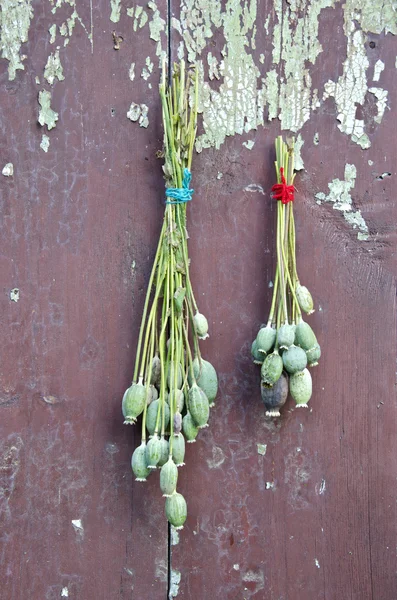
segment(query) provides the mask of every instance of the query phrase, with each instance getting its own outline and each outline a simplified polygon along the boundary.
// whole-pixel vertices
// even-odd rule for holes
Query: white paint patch
[[[55,127],[58,120],[58,113],[54,111],[51,107],[51,94],[48,90],[43,90],[39,92],[39,102],[40,108],[39,112],[38,121],[42,127],[43,126],[46,125],[49,131],[50,130]]]
[[[65,78],[63,74],[63,68],[60,59],[59,52],[59,48],[53,53],[51,53],[48,57],[44,72],[44,77],[50,85],[54,85],[53,84],[56,78],[57,79],[62,82]]]
[[[21,55],[20,52],[22,44],[28,42],[28,34],[33,13],[32,0],[0,0],[0,42],[1,56],[8,61],[8,72],[9,80],[15,80],[17,70],[24,70],[23,61],[28,57],[25,55]]]
[[[207,459],[207,464],[210,469],[214,469],[218,468],[223,464],[225,460],[225,456],[223,451],[220,447],[214,446],[216,447],[212,447],[212,459]]]
[[[130,67],[129,70],[129,77],[130,81],[133,81],[135,77],[135,62],[133,62]]]
[[[236,571],[239,571],[240,569],[240,565],[236,563],[236,564],[233,565],[233,569]]]
[[[325,493],[326,487],[326,482],[323,478],[320,484],[318,489],[318,493],[319,495],[323,495]]]
[[[71,521],[73,527],[75,531],[81,535],[85,534],[84,533],[84,530],[81,519],[77,519]]]
[[[50,139],[45,133],[44,135],[43,133],[42,138],[40,145],[43,151],[47,153],[49,148],[50,143]]]
[[[257,450],[258,454],[262,455],[262,456],[266,455],[267,447],[267,445],[265,444],[257,443]]]
[[[387,107],[388,91],[381,88],[371,87],[368,91],[374,95],[377,99],[376,105],[377,107],[377,114],[374,118],[374,121],[379,124],[380,124],[383,118],[386,107]]]
[[[259,184],[250,184],[244,188],[244,191],[252,193],[256,193],[257,192],[263,194],[261,195],[265,195],[265,193],[262,186]]]
[[[144,104],[137,104],[132,102],[130,106],[128,113],[127,111],[127,116],[130,120],[134,122],[138,122],[141,127],[147,128],[149,124],[148,113],[148,106]]]
[[[110,0],[111,11],[110,20],[115,23],[119,22],[120,18],[121,8],[121,0]]]
[[[145,63],[145,67],[143,67],[141,75],[142,78],[146,81],[150,76],[152,74],[154,65],[149,56],[146,59]]]
[[[275,488],[275,483],[273,482],[266,482],[266,490],[273,489]]]
[[[245,142],[243,142],[243,146],[245,146],[248,150],[252,150],[255,144],[255,141],[253,140],[249,140]]]
[[[295,171],[303,170],[304,168],[304,163],[301,155],[301,151],[304,144],[304,141],[301,135],[302,134],[299,134],[296,139],[294,145],[294,167]]]
[[[15,288],[10,291],[10,300],[14,302],[18,302],[20,298],[20,290],[17,288]]]
[[[67,587],[63,587],[61,593],[61,597],[69,597],[69,592]]]
[[[316,147],[319,143],[319,134],[317,131],[314,135],[313,140],[314,145],[316,145]]]
[[[179,533],[172,525],[171,527],[171,545],[178,545],[180,540]]]
[[[315,558],[315,564],[318,569],[320,569],[320,564],[317,558]]]
[[[6,177],[12,177],[14,173],[14,167],[12,162],[5,164],[5,165],[2,170],[2,175]]]
[[[375,64],[374,67],[373,81],[376,82],[378,82],[381,74],[385,68],[385,65],[382,60],[378,59]]]
[[[181,579],[181,574],[179,571],[172,569],[170,578],[169,599],[176,598],[179,592],[179,587]]]

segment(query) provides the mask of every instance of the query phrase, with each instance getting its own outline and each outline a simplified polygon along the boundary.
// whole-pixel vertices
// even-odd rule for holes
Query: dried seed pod
[[[199,430],[196,425],[189,411],[183,418],[182,423],[182,429],[186,439],[187,443],[194,443],[199,432]]]
[[[181,412],[183,411],[184,405],[185,400],[183,391],[179,389],[175,389],[176,408],[173,409]],[[169,406],[170,400],[170,396],[173,395],[170,391],[169,393],[166,393],[165,399]]]
[[[185,439],[182,433],[178,434],[174,434],[172,440],[172,456],[175,463],[177,467],[184,466],[185,448]]]
[[[169,442],[162,436],[160,439],[160,446],[161,452],[159,461],[157,466],[162,467],[167,461],[169,457]]]
[[[166,499],[165,507],[165,511],[166,517],[171,525],[173,525],[175,529],[179,530],[182,529],[187,517],[187,505],[185,500],[183,496],[179,493],[175,492],[172,496]]]
[[[265,360],[262,365],[261,372],[261,377],[264,383],[270,386],[274,385],[278,380],[282,374],[283,366],[283,361],[281,357],[276,350],[267,356],[266,356]]]
[[[306,352],[301,348],[292,344],[289,349],[284,352],[282,358],[284,367],[289,374],[293,374],[306,368],[307,363],[307,359]]]
[[[303,286],[298,282],[297,283],[295,291],[299,306],[303,311],[309,315],[314,312],[314,305],[312,297],[310,292],[307,287]]]
[[[176,435],[180,433],[182,428],[182,416],[180,412],[176,412],[174,415],[173,422],[173,426],[174,432]]]
[[[284,323],[277,331],[277,340],[278,346],[282,349],[287,349],[294,343],[295,335],[295,330],[294,326],[287,323]]]
[[[288,378],[286,374],[282,373],[279,379],[273,386],[269,386],[262,382],[261,383],[261,394],[262,400],[266,408],[266,416],[272,417],[276,417],[280,416],[280,408],[285,404],[288,394]]]
[[[189,388],[188,397],[188,404],[190,413],[196,425],[199,429],[207,426],[207,424],[209,417],[209,405],[208,398],[200,387],[195,383]]]
[[[132,424],[136,422],[136,418],[141,414],[144,409],[146,402],[146,390],[144,385],[140,382],[138,383],[133,383],[130,388],[127,389],[122,400],[122,411],[124,418],[124,424]]]
[[[290,392],[298,407],[306,407],[311,397],[312,393],[312,381],[311,374],[307,368],[290,376]]]
[[[142,442],[140,446],[135,449],[132,456],[131,462],[131,466],[136,478],[136,481],[146,481],[147,476],[152,472],[148,467],[146,461],[146,443]]]
[[[203,340],[209,337],[208,330],[208,322],[205,316],[198,312],[194,315],[193,320],[193,325],[198,337]]]
[[[295,337],[295,344],[299,346],[305,350],[309,350],[312,348],[318,343],[315,335],[312,329],[308,323],[302,321],[296,326]]]
[[[309,350],[306,351],[307,358],[308,362],[308,366],[311,367],[318,365],[318,360],[320,359],[321,355],[321,349],[319,344],[317,343],[314,347]]]
[[[146,446],[146,464],[149,469],[156,469],[158,463],[160,459],[162,451],[160,440],[158,436],[154,435],[148,442]]]
[[[174,388],[175,384],[175,363],[171,363],[169,366],[167,376],[167,382],[168,388],[169,390]],[[177,364],[176,388],[178,388],[178,389],[182,387],[183,378],[183,374],[182,367],[180,363]]]
[[[274,345],[276,338],[277,333],[275,329],[274,329],[269,325],[265,326],[267,327],[262,327],[259,331],[256,338],[257,346],[257,350],[259,353],[266,354]]]
[[[218,389],[218,378],[214,366],[208,361],[195,357],[193,364],[194,373],[198,386],[203,390],[207,397],[209,402],[209,406],[211,407],[215,405],[215,400]]]
[[[160,487],[164,497],[169,497],[176,492],[176,488],[178,476],[178,470],[171,456],[168,460],[161,468],[160,473]]]
[[[262,364],[265,357],[265,353],[261,352],[258,351],[258,346],[257,339],[255,339],[252,343],[251,348],[251,352],[252,358],[254,363],[257,364],[261,365]]]
[[[150,435],[153,435],[155,431],[158,411],[160,411],[159,428],[163,427],[162,426],[162,406],[161,399],[157,399],[150,404],[147,410],[146,419],[146,427]],[[165,428],[167,428],[169,423],[170,417],[170,410],[168,404],[164,401],[165,424]]]
[[[151,380],[151,384],[155,385],[159,385],[160,384],[161,376],[161,363],[160,359],[157,354],[153,357],[152,361]]]
[[[156,387],[152,384],[149,387],[147,395],[147,404],[149,405],[155,400],[158,398],[158,391]]]

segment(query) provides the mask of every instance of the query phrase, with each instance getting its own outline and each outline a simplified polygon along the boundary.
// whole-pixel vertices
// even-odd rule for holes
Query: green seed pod
[[[209,337],[208,330],[208,322],[205,316],[198,312],[194,315],[193,320],[193,325],[196,332],[199,338],[204,340],[205,339]]]
[[[125,419],[123,424],[132,424],[136,422],[136,418],[141,414],[144,409],[146,402],[146,390],[144,385],[140,382],[138,383],[133,383],[130,388],[127,389],[123,397],[122,404],[122,412]]]
[[[146,419],[146,427],[150,435],[153,435],[155,431],[158,411],[161,412],[158,426],[160,430],[162,426],[162,415],[161,400],[157,399],[150,404],[147,410]],[[168,404],[164,401],[165,417],[165,429],[168,426],[170,418],[170,410]]]
[[[167,461],[169,457],[169,443],[164,437],[160,437],[160,447],[161,451],[160,458],[158,462],[157,466],[162,467]]]
[[[168,370],[167,379],[168,388],[169,390],[174,388],[175,384],[175,374],[174,376],[175,370],[175,363],[171,363],[169,366]],[[180,363],[178,363],[177,367],[176,388],[179,388],[178,389],[182,387],[183,377],[182,367]]]
[[[258,364],[260,365],[262,364],[265,357],[265,355],[263,352],[259,352],[258,349],[257,339],[256,339],[252,342],[251,349],[251,353],[254,364]]]
[[[270,386],[274,385],[280,377],[283,369],[283,361],[280,355],[276,351],[268,355],[267,355],[261,369],[261,377],[263,382]]]
[[[276,340],[277,331],[269,325],[265,326],[267,327],[262,327],[259,331],[256,338],[257,346],[257,351],[260,353],[265,354],[270,351]]]
[[[182,412],[182,411],[184,407],[184,400],[185,402],[183,390],[177,389],[175,391],[176,405],[176,409],[174,408],[176,410],[180,412]],[[168,404],[169,405],[170,400],[171,392],[167,393],[165,397]]]
[[[288,394],[288,378],[283,372],[279,379],[273,386],[269,386],[263,382],[261,382],[261,394],[262,400],[266,408],[266,416],[272,417],[276,417],[280,416],[280,408],[285,404]]]
[[[314,305],[312,297],[310,292],[307,287],[303,286],[298,282],[296,286],[296,290],[295,291],[299,306],[304,312],[310,315],[314,312]]]
[[[308,323],[302,321],[296,326],[295,337],[295,344],[299,346],[305,350],[309,350],[312,348],[318,343],[315,335],[312,329]]]
[[[172,456],[175,463],[177,467],[184,466],[185,448],[185,437],[180,433],[173,436],[172,441]]]
[[[298,407],[306,407],[311,397],[312,393],[312,380],[311,375],[308,369],[304,369],[304,370],[296,373],[290,377],[290,392]]]
[[[150,405],[152,401],[156,400],[158,397],[158,393],[157,388],[153,385],[151,384],[149,387],[147,395],[147,404]]]
[[[218,389],[218,378],[214,366],[208,361],[195,357],[193,364],[194,373],[198,386],[203,390],[207,397],[209,402],[210,408],[216,404],[214,402],[216,397]]]
[[[292,344],[289,349],[284,352],[282,358],[284,367],[289,374],[293,374],[304,369],[307,364],[307,359],[306,352],[301,348]]]
[[[152,472],[148,467],[146,461],[146,445],[143,441],[140,446],[135,449],[132,456],[131,463],[132,469],[135,475],[137,481],[146,481],[147,476]]]
[[[294,326],[286,323],[279,328],[277,332],[277,343],[281,349],[287,349],[294,343],[295,335],[295,331]]]
[[[321,355],[321,349],[319,344],[317,343],[314,347],[309,350],[306,351],[307,358],[308,362],[308,366],[312,367],[318,365],[318,360],[320,359]]]
[[[209,420],[209,405],[208,398],[198,385],[194,383],[189,390],[188,395],[188,400],[189,410],[192,417],[196,425],[199,429],[207,426],[208,418]]]
[[[160,359],[157,354],[153,357],[152,361],[151,380],[151,384],[155,385],[159,385],[160,384],[161,376],[161,363]]]
[[[156,469],[156,468],[161,456],[161,449],[162,451],[160,440],[157,435],[154,435],[148,442],[146,446],[146,464],[149,469]]]
[[[183,496],[179,493],[175,492],[172,496],[167,498],[165,504],[165,511],[166,517],[169,522],[174,528],[178,530],[182,529],[187,517],[187,505],[185,500]]]
[[[161,468],[160,473],[160,487],[164,497],[168,497],[175,493],[176,489],[177,482],[178,476],[178,470],[171,456],[168,460]]]
[[[176,435],[180,433],[182,429],[182,416],[180,412],[176,412],[174,415],[173,420],[173,426],[174,434]]]
[[[186,439],[187,443],[194,443],[198,434],[199,430],[196,425],[189,411],[183,418],[182,423],[182,429]]]

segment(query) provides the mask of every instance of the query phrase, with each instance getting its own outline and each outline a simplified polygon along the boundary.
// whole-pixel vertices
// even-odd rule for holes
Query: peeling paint
[[[61,593],[61,597],[69,597],[69,592],[67,587],[63,587]]]
[[[135,78],[135,62],[133,62],[130,67],[129,70],[129,77],[130,81],[133,81]]]
[[[249,140],[244,142],[243,141],[243,146],[245,146],[248,150],[252,150],[255,144],[255,141],[253,140]]]
[[[120,18],[121,10],[121,0],[110,0],[110,4],[111,10],[110,20],[115,23],[119,22]]]
[[[133,26],[133,31],[136,32],[138,28],[140,29],[144,27],[144,26],[148,21],[148,17],[147,13],[142,6],[137,5],[131,8],[127,8],[127,15],[134,19]]]
[[[149,124],[148,115],[148,106],[144,104],[137,104],[132,102],[130,106],[128,113],[127,111],[127,116],[130,120],[134,122],[138,122],[141,127],[147,128]]]
[[[155,2],[151,1],[152,2],[148,2],[148,6],[153,12],[152,18],[150,22],[149,21],[150,38],[155,41],[160,42],[161,40],[160,35],[162,31],[165,31],[166,21],[162,18],[160,13]]]
[[[33,10],[31,0],[0,0],[0,40],[1,56],[9,62],[8,69],[9,80],[15,80],[17,70],[24,70],[23,62],[26,58],[26,55],[21,55],[20,52],[22,44],[27,42],[30,23],[33,17]]]
[[[59,52],[59,48],[55,52],[49,55],[47,61],[44,72],[44,77],[48,82],[51,86],[54,82],[56,78],[57,79],[62,82],[65,78],[63,74],[63,68],[60,59]]]
[[[267,450],[267,444],[257,443],[257,450],[258,454],[259,454],[263,456],[265,455]]]
[[[250,184],[244,188],[244,191],[248,192],[253,193],[257,192],[263,195],[265,195],[265,193],[263,187],[259,184]]]
[[[48,90],[43,90],[39,92],[39,100],[40,108],[39,112],[38,121],[41,126],[47,125],[48,131],[57,126],[56,125],[56,121],[58,121],[58,113],[54,111],[51,107],[51,94]]]
[[[76,533],[80,535],[80,537],[83,537],[84,535],[84,530],[81,519],[77,519],[71,521],[73,527]]]
[[[317,558],[315,558],[315,565],[319,570],[320,568],[320,564]]]
[[[206,460],[209,469],[215,469],[220,467],[224,462],[226,457],[223,451],[220,447],[214,446],[216,447],[212,447],[212,458]]]
[[[141,77],[145,80],[147,80],[150,76],[152,74],[154,65],[149,56],[146,59],[145,63],[145,67],[142,70]]]
[[[169,595],[169,599],[176,598],[179,592],[179,587],[181,579],[181,574],[178,570],[171,569],[170,580]]]
[[[176,528],[172,526],[170,527],[171,533],[171,545],[178,545],[180,540],[179,533],[177,529],[174,529]]]
[[[354,229],[358,229],[358,239],[363,240],[367,240],[369,235],[368,227],[362,215],[360,210],[354,210],[351,192],[355,185],[357,173],[355,165],[346,163],[344,176],[345,180],[335,179],[328,184],[329,192],[327,196],[325,193],[320,192],[315,195],[319,204],[323,202],[331,202],[334,209],[342,212],[345,219]]]
[[[316,147],[319,143],[319,134],[317,131],[314,135],[313,140],[314,145],[316,145]]]
[[[2,175],[6,177],[12,177],[14,173],[14,168],[13,163],[9,162],[10,163],[6,163],[2,170]]]
[[[275,488],[275,486],[274,482],[266,482],[265,486],[266,488],[266,490],[273,489]]]
[[[17,288],[15,288],[10,291],[10,300],[14,302],[18,302],[20,298],[20,290]]]
[[[373,81],[378,82],[381,74],[385,68],[385,65],[382,60],[378,59],[375,64],[374,67]]]
[[[377,100],[376,104],[377,108],[377,114],[374,118],[374,121],[379,124],[380,124],[383,118],[386,107],[387,107],[388,91],[381,88],[372,87],[367,90],[375,96]]]
[[[47,153],[49,148],[50,142],[50,141],[49,137],[45,134],[44,135],[43,133],[42,138],[40,145],[43,151]]]
[[[301,135],[302,134],[299,134],[296,139],[294,145],[294,167],[295,171],[299,171],[304,169],[304,163],[301,155],[301,151],[304,144],[304,141]]]
[[[48,30],[48,31],[50,35],[50,44],[52,44],[55,42],[56,36],[57,25],[55,24],[53,24]]]

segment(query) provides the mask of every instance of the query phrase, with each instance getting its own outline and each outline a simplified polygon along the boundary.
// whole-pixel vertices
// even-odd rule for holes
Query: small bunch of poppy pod
[[[297,270],[296,257],[295,227],[293,203],[294,197],[294,144],[293,139],[289,145],[279,136],[275,141],[277,182],[272,189],[272,196],[277,202],[277,227],[276,242],[277,262],[273,288],[273,297],[267,325],[261,327],[252,345],[251,352],[254,363],[261,366],[261,396],[266,409],[266,415],[270,417],[280,417],[280,408],[285,404],[289,391],[298,407],[307,407],[312,394],[312,381],[311,374],[307,367],[313,367],[317,365],[321,355],[321,350],[314,332],[308,323],[303,318],[302,313],[309,315],[314,312],[313,299],[308,289],[300,283]]]
[[[141,443],[133,452],[131,464],[136,480],[144,482],[156,469],[160,468],[160,487],[166,499],[165,511],[168,521],[177,529],[182,528],[187,516],[187,505],[184,496],[177,492],[178,468],[184,465],[185,442],[194,442],[201,428],[206,428],[218,388],[217,374],[211,363],[203,359],[199,347],[199,340],[208,337],[208,321],[199,311],[190,280],[186,220],[187,204],[193,193],[190,187],[192,157],[197,127],[197,107],[198,85],[197,72],[193,67],[186,72],[185,64],[182,60],[180,65],[175,65],[170,84],[166,84],[166,71],[164,63],[160,90],[164,128],[164,174],[166,182],[166,204],[163,223],[146,295],[138,341],[133,379],[132,383],[123,396],[122,409],[125,424],[134,424],[142,414],[142,430]]]

